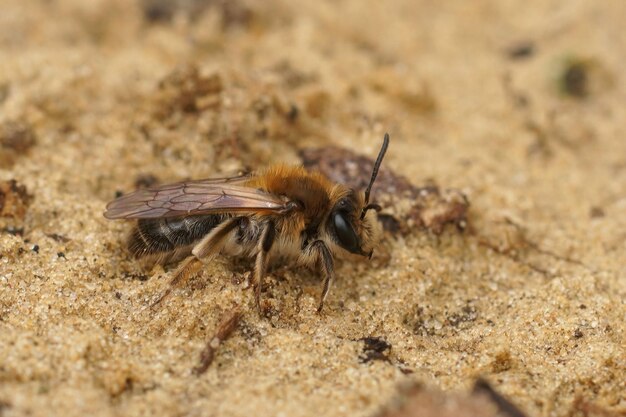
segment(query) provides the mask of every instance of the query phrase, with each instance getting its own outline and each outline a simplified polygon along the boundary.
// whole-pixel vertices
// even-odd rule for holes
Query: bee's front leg
[[[318,308],[317,309],[317,313],[321,313],[324,305],[324,302],[329,292],[332,281],[334,281],[334,259],[326,244],[321,240],[316,240],[310,245],[311,251],[316,252],[319,264],[324,275],[323,287]]]
[[[255,276],[255,302],[260,316],[263,316],[260,300],[264,276],[266,271],[269,257],[269,252],[273,245],[276,235],[276,230],[274,220],[269,220],[262,228],[262,229],[258,243],[254,274]]]

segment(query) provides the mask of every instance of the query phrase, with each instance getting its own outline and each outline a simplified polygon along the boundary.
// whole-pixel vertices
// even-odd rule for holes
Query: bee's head
[[[373,252],[373,248],[378,239],[379,231],[379,227],[375,211],[365,210],[363,194],[350,190],[348,194],[338,200],[331,211],[327,222],[327,229],[331,238],[335,244],[351,253],[364,256],[371,257]]]
[[[340,197],[332,208],[328,221],[328,227],[330,235],[337,245],[351,253],[371,257],[373,253],[373,248],[378,238],[380,227],[377,220],[376,212],[380,210],[381,206],[369,202],[370,193],[389,143],[389,135],[385,134],[384,141],[374,166],[370,182],[364,193],[361,193],[351,190]]]

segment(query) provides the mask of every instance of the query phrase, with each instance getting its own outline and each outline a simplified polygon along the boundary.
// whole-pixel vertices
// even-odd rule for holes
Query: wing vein
[[[136,191],[118,198],[107,204],[104,216],[110,219],[133,219],[200,215],[222,212],[255,212],[259,211],[270,212],[281,212],[287,208],[287,201],[283,198],[264,191],[244,186],[244,181],[250,177],[246,176],[233,178],[199,180],[169,184]]]

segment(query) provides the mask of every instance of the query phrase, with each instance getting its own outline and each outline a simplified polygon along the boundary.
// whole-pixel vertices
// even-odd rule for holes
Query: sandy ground
[[[0,7],[0,416],[59,415],[371,416],[397,395],[398,384],[414,381],[444,392],[466,392],[480,375],[530,416],[616,415],[626,412],[626,105],[624,75],[626,3],[621,0],[520,2],[514,1],[433,2],[423,1],[260,2],[193,0],[171,2],[3,0]],[[265,297],[271,307],[268,319],[257,318],[246,276],[250,265],[220,259],[153,313],[146,307],[166,287],[170,268],[145,269],[125,252],[124,239],[131,225],[102,218],[103,206],[118,193],[146,183],[225,175],[275,162],[296,162],[303,147],[336,145],[374,157],[387,130],[393,141],[384,164],[417,186],[432,184],[463,191],[471,203],[465,231],[449,226],[439,235],[409,223],[406,233],[388,233],[372,262],[342,262],[324,314],[315,315],[320,279],[309,271],[280,268],[271,272]],[[207,371],[198,377],[193,373],[206,342],[224,316],[237,304],[244,316]],[[391,346],[368,361],[368,337]],[[384,210],[393,215],[406,201]]]

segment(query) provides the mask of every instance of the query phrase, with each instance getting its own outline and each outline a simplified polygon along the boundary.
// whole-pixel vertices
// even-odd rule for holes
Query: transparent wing
[[[277,196],[252,188],[241,185],[249,176],[231,178],[200,180],[181,182],[138,190],[118,198],[107,205],[104,216],[109,219],[133,219],[170,217],[208,214],[222,212],[281,212],[287,209],[287,201]]]

